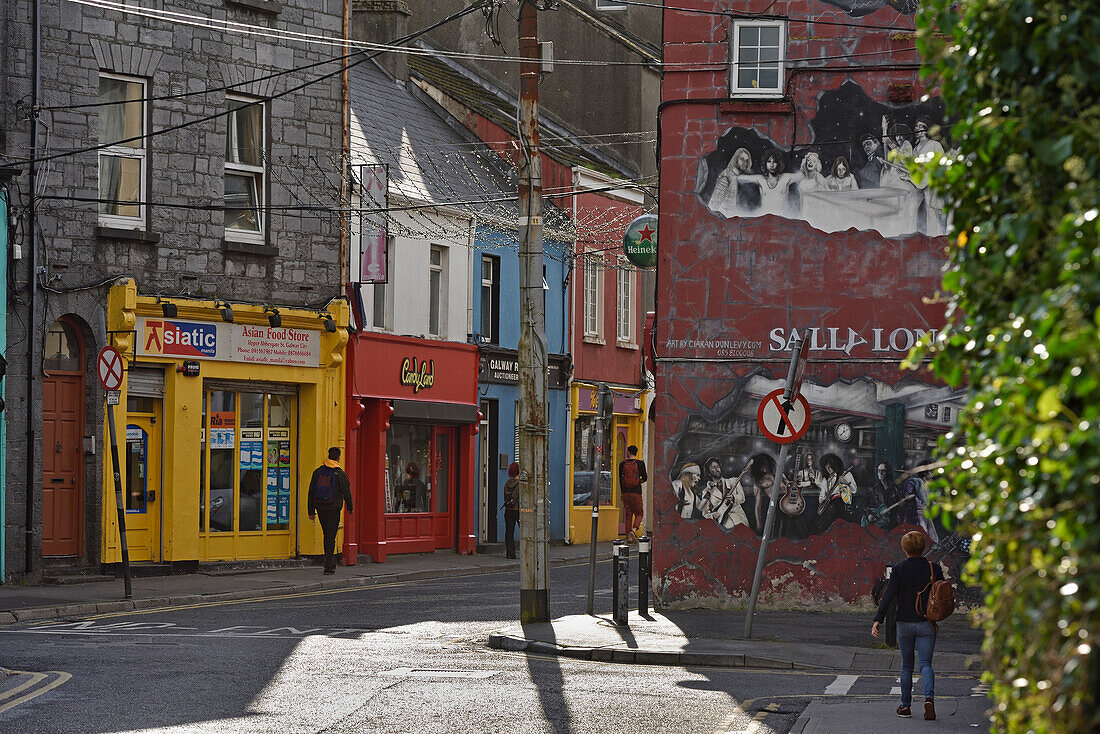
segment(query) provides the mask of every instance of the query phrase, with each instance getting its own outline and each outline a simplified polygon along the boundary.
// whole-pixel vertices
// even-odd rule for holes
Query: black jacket
[[[335,500],[329,504],[315,504],[313,490],[318,480],[320,473],[324,466],[322,465],[313,472],[309,486],[307,502],[308,514],[313,516],[319,507],[325,510],[333,509],[338,510],[346,503],[348,513],[353,512],[352,498],[349,479],[343,468],[335,467],[335,479],[338,491]]]
[[[939,563],[930,563],[925,557],[910,557],[892,567],[891,575],[874,619],[878,622],[884,622],[889,604],[897,603],[897,622],[919,622],[926,620],[916,612],[916,600],[918,595],[930,582],[930,573],[934,570],[936,580],[944,579]]]

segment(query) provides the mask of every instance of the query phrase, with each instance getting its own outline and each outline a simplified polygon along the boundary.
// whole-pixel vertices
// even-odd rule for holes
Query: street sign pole
[[[104,346],[99,353],[97,361],[97,372],[101,385],[107,392],[108,421],[111,446],[112,466],[123,569],[125,596],[126,600],[132,598],[131,576],[126,531],[125,504],[121,480],[115,416],[115,406],[118,401],[112,398],[118,395],[114,392],[120,388],[124,371],[124,367],[121,355],[113,346]]]
[[[131,576],[126,531],[125,506],[120,474],[120,465],[115,417],[115,405],[109,405],[109,428],[113,466],[113,475],[115,491],[123,569],[125,595],[126,599],[132,599]]]
[[[765,522],[746,615],[744,637],[751,638],[753,620],[766,557],[767,550],[778,509],[778,503],[784,476],[784,469],[790,443],[784,442],[781,446],[772,487],[767,517]],[[796,387],[800,389],[805,352],[803,348],[808,342],[799,339],[793,346],[782,402],[785,414],[790,411],[790,405],[797,396]],[[781,423],[778,433],[782,434],[786,423]]]
[[[593,468],[591,492],[592,507],[589,564],[589,579],[586,610],[587,615],[594,615],[594,594],[596,578],[596,552],[598,537],[600,486],[604,461],[604,424],[613,416],[613,398],[609,387],[606,383],[600,382],[597,389],[597,409],[596,432],[594,443],[591,449],[593,458],[589,465]]]

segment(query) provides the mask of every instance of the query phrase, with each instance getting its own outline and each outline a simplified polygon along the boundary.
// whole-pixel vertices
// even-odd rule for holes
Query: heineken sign
[[[639,217],[629,224],[624,234],[623,242],[625,255],[632,264],[640,268],[651,268],[656,265],[657,257],[657,215],[647,214]]]

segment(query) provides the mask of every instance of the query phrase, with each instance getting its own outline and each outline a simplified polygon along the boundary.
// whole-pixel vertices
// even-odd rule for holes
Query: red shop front
[[[473,553],[476,545],[475,518],[475,438],[479,424],[477,397],[478,354],[475,346],[365,332],[352,336],[348,343],[347,466],[355,502],[355,513],[346,519],[344,550],[345,564],[355,564],[359,552],[370,556],[374,562],[384,562],[388,554],[428,552],[448,548],[463,554]]]

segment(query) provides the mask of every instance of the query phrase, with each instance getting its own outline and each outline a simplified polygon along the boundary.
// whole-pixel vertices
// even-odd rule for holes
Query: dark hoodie
[[[511,510],[515,510],[519,509],[520,497],[520,480],[516,477],[510,477],[507,481],[504,487],[504,508]]]

